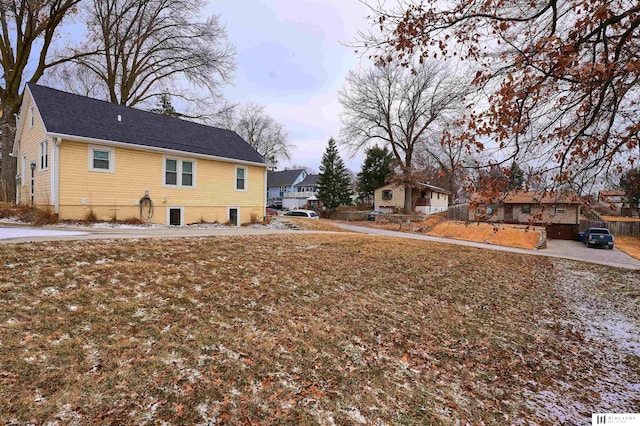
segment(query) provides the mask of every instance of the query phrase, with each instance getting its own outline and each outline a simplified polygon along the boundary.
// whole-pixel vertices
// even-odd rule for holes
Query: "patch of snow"
[[[76,312],[78,310],[78,306],[76,305],[71,305],[68,307],[69,311],[74,312]]]
[[[346,412],[349,417],[354,421],[362,424],[366,424],[367,422],[366,418],[363,416],[357,408],[352,407]]]
[[[603,367],[605,374],[594,377],[594,384],[584,383],[574,387],[564,383],[561,394],[547,390],[527,393],[527,405],[534,410],[539,417],[556,423],[577,424],[589,424],[591,413],[602,412],[624,413],[636,411],[640,384],[640,375],[626,364],[626,357],[631,356],[640,357],[640,336],[637,332],[640,326],[624,313],[624,304],[618,305],[608,298],[601,297],[594,289],[601,281],[601,277],[594,271],[581,269],[579,264],[567,261],[557,261],[558,276],[556,286],[575,317],[567,321],[567,326],[583,335],[585,349],[593,348],[593,356],[598,364]],[[595,392],[601,396],[597,405],[587,405],[580,399],[586,392]]]
[[[55,287],[47,287],[42,290],[41,293],[44,296],[55,296],[59,294],[59,290]]]

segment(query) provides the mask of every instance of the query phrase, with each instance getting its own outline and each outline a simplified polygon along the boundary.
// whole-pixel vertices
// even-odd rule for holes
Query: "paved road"
[[[548,240],[547,249],[535,250],[522,249],[446,238],[436,237],[420,234],[392,231],[376,228],[339,223],[338,226],[349,231],[369,234],[414,239],[467,246],[493,250],[527,254],[561,258],[581,261],[628,269],[640,269],[640,262],[623,252],[617,249],[612,250],[588,248],[578,241]]]

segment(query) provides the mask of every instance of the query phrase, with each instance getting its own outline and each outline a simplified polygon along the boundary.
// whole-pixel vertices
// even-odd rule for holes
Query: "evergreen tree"
[[[167,92],[165,92],[160,95],[156,104],[156,107],[151,109],[151,112],[159,113],[159,114],[171,116],[176,117],[180,117],[183,115],[176,111],[172,104],[171,95]]]
[[[525,181],[524,172],[514,160],[511,166],[509,174],[509,184],[508,188],[511,190],[515,190],[522,189]]]
[[[376,145],[366,150],[366,157],[362,165],[361,171],[357,174],[358,180],[358,192],[362,198],[368,198],[373,196],[375,190],[385,184],[387,178],[391,172],[391,163],[393,159],[392,154],[387,147],[381,148]]]
[[[317,197],[328,210],[333,211],[339,206],[351,203],[350,192],[349,188],[350,184],[350,177],[342,159],[340,158],[335,140],[331,137],[321,162],[318,184],[319,187]]]

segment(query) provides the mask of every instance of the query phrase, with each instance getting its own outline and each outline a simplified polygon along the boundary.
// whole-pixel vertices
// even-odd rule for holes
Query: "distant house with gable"
[[[295,185],[300,183],[307,177],[308,173],[303,169],[290,169],[292,170],[274,171],[269,171],[267,174],[267,205],[274,205],[279,208],[283,208],[283,199],[286,193],[295,191]]]
[[[446,211],[448,208],[451,192],[445,189],[425,183],[419,183],[413,190],[412,211],[425,214],[431,214]],[[374,209],[384,212],[392,212],[395,210],[404,208],[405,196],[404,185],[396,183],[390,183],[378,188],[374,192]]]

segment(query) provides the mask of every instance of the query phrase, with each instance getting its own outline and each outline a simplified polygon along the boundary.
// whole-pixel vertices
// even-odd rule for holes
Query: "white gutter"
[[[183,157],[187,156],[197,158],[208,159],[223,162],[237,164],[265,167],[265,171],[268,166],[266,163],[260,163],[249,161],[216,156],[163,148],[153,147],[129,143],[92,138],[56,133],[50,132],[48,135],[55,137],[77,142],[97,144],[145,151],[171,154],[175,155],[179,155]]]
[[[264,203],[263,214],[263,218],[266,218],[266,210],[268,199],[267,190],[268,192],[267,181],[268,169],[265,169],[264,176]]]
[[[52,181],[51,186],[52,198],[54,206],[54,213],[59,214],[59,153],[59,149],[62,139],[59,137],[55,137],[52,146]]]

